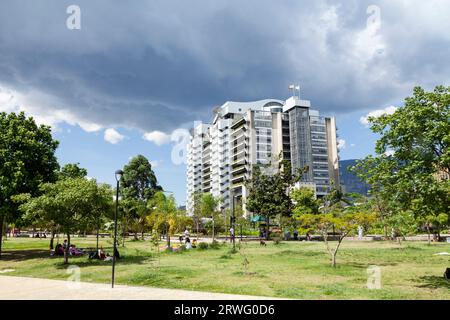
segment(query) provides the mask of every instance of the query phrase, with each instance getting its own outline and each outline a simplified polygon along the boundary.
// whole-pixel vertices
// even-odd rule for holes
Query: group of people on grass
[[[99,251],[96,251],[89,253],[89,259],[98,259],[104,261],[111,261],[113,260],[113,256],[111,256],[107,253],[104,251],[102,247],[101,247],[97,250]],[[120,259],[120,255],[117,249],[115,248],[114,254],[116,258],[116,259]]]
[[[71,244],[69,247],[67,239],[66,241],[65,239],[64,242],[62,244],[58,243],[55,248],[53,253],[51,254],[54,255],[59,256],[63,256],[65,251],[68,249],[68,251],[69,255],[74,256],[80,256],[85,254],[84,250],[83,249],[79,249],[75,246],[77,245]]]
[[[182,244],[184,240],[184,244],[186,248],[186,249],[190,249],[198,247],[197,246],[197,241],[195,238],[191,243],[189,231],[186,228],[184,232],[184,238],[183,235],[180,235],[179,238],[180,244]]]
[[[67,249],[70,256],[80,256],[88,254],[89,259],[97,259],[105,261],[110,261],[114,258],[103,250],[103,247],[101,247],[97,250],[89,252],[87,252],[83,249],[77,248],[75,244],[68,245],[68,241],[64,240],[63,244],[58,243],[55,248],[51,255],[56,256],[64,256],[64,254]],[[120,259],[120,255],[117,249],[115,249],[115,253],[116,259]]]

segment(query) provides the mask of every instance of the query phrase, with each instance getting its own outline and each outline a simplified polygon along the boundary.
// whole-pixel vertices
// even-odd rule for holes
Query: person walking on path
[[[232,226],[230,229],[230,242],[233,242],[235,236],[234,229]]]

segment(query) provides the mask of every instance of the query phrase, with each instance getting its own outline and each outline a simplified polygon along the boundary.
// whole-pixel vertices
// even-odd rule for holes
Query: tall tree
[[[220,202],[220,199],[215,197],[210,193],[205,193],[201,195],[200,204],[200,208],[202,217],[207,218],[211,218],[212,220],[212,239],[214,242],[215,236],[215,223],[219,214],[217,208]]]
[[[158,191],[162,190],[161,186],[158,185],[156,176],[148,159],[142,155],[138,155],[130,160],[128,164],[123,167],[123,175],[121,181],[122,193],[124,198],[132,198],[137,200],[146,202]]]
[[[440,217],[440,221],[444,220],[442,215],[450,215],[450,182],[449,178],[450,170],[450,87],[437,86],[433,92],[427,92],[419,87],[414,88],[413,95],[405,99],[404,106],[397,109],[393,114],[369,118],[372,131],[380,136],[376,146],[376,156],[370,156],[357,164],[353,169],[361,179],[372,185],[371,193],[381,200],[383,210],[387,217],[403,212],[412,212],[417,220],[423,220],[426,226],[431,226],[432,217]]]
[[[251,178],[246,181],[246,186],[248,190],[248,196],[246,200],[246,208],[255,214],[263,216],[266,218],[267,227],[269,227],[269,220],[276,217],[288,217],[292,215],[293,204],[289,195],[291,189],[296,182],[300,181],[301,177],[307,168],[296,170],[291,170],[291,165],[289,161],[281,161],[276,165],[271,164],[267,165],[259,165],[253,166]],[[268,239],[270,233],[266,231],[266,238]]]
[[[165,232],[166,236],[167,246],[170,247],[170,238],[173,234],[176,229],[178,211],[174,197],[172,195],[168,197],[161,191],[158,191],[154,196],[148,203],[147,205],[151,212],[147,219],[153,226],[154,230],[159,233],[161,229]]]
[[[128,164],[123,167],[123,175],[121,179],[121,186],[124,204],[131,205],[132,210],[126,210],[129,213],[127,223],[129,228],[133,229],[135,238],[138,240],[137,233],[140,233],[143,240],[144,234],[147,223],[147,216],[151,213],[148,209],[147,203],[157,192],[162,190],[161,186],[158,185],[156,176],[148,159],[142,155],[138,155],[130,160]]]
[[[55,155],[55,151],[59,143],[52,138],[50,126],[38,126],[32,117],[26,117],[24,113],[0,113],[0,258],[4,225],[6,221],[15,222],[19,217],[17,205],[12,199],[16,195],[27,193],[34,195],[39,191],[39,185],[44,182],[54,181],[57,178],[55,173],[59,167]]]
[[[320,202],[316,199],[314,190],[310,188],[303,187],[301,188],[292,190],[291,194],[291,198],[295,204],[294,207],[293,212],[298,215],[303,214],[309,213],[311,214],[315,214],[319,213]]]

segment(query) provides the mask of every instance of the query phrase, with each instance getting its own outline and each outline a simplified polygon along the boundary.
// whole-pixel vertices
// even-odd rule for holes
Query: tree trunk
[[[336,266],[336,258],[337,252],[335,251],[331,253],[332,257],[332,261],[331,264],[334,269]]]
[[[270,224],[269,216],[267,216],[266,219],[266,239],[268,242],[269,238],[269,228],[270,230],[269,222]]]
[[[99,228],[97,228],[96,239],[96,252],[98,252],[99,248]]]
[[[1,260],[2,251],[3,235],[3,227],[5,219],[5,217],[6,216],[2,215],[0,221],[0,258]]]
[[[214,241],[215,237],[215,230],[214,219],[212,219],[212,241]]]
[[[67,264],[68,264],[69,260],[69,255],[70,239],[70,233],[67,233],[67,238],[68,236],[67,241],[68,239],[67,243],[67,246],[65,250],[64,251],[64,263]]]
[[[170,245],[170,241],[169,228],[167,228],[166,233],[167,243],[167,247],[170,247],[171,243]]]
[[[54,248],[54,239],[55,233],[53,229],[51,231],[51,236],[49,246],[50,250],[53,250]]]
[[[427,227],[428,241],[428,245],[431,245],[431,234],[429,225],[427,222],[427,225],[426,229]]]

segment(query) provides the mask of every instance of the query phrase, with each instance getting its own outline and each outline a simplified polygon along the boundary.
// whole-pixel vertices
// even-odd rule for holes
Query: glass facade
[[[309,109],[307,108],[296,107],[289,111],[290,148],[290,155],[292,167],[293,170],[301,169],[307,166],[309,167],[309,171],[302,176],[302,182],[308,182],[312,181],[312,165],[311,161],[312,157],[310,124],[309,117]]]

